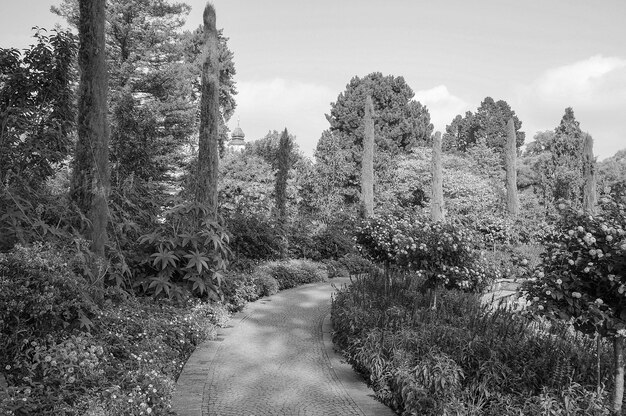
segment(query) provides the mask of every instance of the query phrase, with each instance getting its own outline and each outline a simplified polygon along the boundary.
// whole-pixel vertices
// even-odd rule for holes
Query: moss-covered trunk
[[[509,214],[515,217],[519,216],[519,202],[517,188],[517,160],[516,133],[513,118],[510,118],[507,123],[507,138],[505,152],[506,182],[507,196],[507,210]]]
[[[432,186],[431,209],[431,217],[433,221],[440,221],[444,219],[443,179],[442,156],[442,140],[440,132],[436,132],[434,136],[432,152]]]
[[[614,345],[614,390],[612,411],[616,415],[621,415],[624,390],[624,338],[618,336],[613,339]]]
[[[91,242],[92,251],[103,259],[107,240],[108,198],[110,185],[109,156],[108,144],[109,138],[109,129],[107,117],[107,98],[108,80],[105,56],[105,0],[79,0],[79,45],[78,60],[80,76],[78,92],[78,113],[77,128],[78,138],[75,151],[70,194],[74,202],[89,221],[82,232]]]
[[[218,36],[216,26],[216,15],[214,7],[209,3],[205,8],[203,17],[205,42],[204,48],[205,58],[202,69],[199,140],[196,186],[196,201],[208,208],[209,214],[213,219],[217,218],[218,172],[219,166],[219,145],[218,128],[220,120],[219,103],[219,71],[218,48]]]
[[[593,140],[590,134],[585,134],[583,148],[583,209],[587,212],[592,214],[595,213],[597,201],[596,186],[597,181],[596,178],[595,159],[593,153]]]
[[[363,216],[366,218],[373,216],[374,206],[374,170],[373,165],[374,143],[374,112],[372,98],[368,95],[365,102],[364,117],[364,126],[363,149],[361,165],[361,192]]]

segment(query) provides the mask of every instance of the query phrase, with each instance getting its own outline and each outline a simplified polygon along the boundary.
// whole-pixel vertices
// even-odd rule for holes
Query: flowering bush
[[[525,287],[532,311],[557,319],[572,319],[578,328],[588,333],[599,332],[606,336],[626,336],[626,214],[624,204],[617,203],[607,196],[601,199],[601,212],[594,216],[574,209],[565,202],[558,204],[561,216],[556,229],[546,240],[546,251],[539,266],[533,270],[530,280]]]
[[[356,240],[362,254],[376,262],[395,268],[416,271],[425,277],[426,285],[433,287],[439,286],[454,287],[470,290],[480,290],[486,285],[490,272],[477,263],[478,254],[473,249],[472,237],[470,233],[450,222],[433,222],[424,216],[400,217],[393,215],[373,217],[357,229]]]

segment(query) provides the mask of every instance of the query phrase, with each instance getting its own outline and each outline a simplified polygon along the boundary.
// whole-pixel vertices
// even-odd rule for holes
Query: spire
[[[240,120],[238,116],[237,123],[237,127],[233,131],[231,135],[231,139],[228,144],[233,150],[242,150],[245,146],[245,140],[244,142],[245,135],[243,131],[240,127]]]

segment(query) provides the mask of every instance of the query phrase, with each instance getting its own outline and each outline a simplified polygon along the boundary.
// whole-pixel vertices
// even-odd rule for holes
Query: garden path
[[[372,392],[332,348],[329,316],[331,295],[341,285],[349,283],[347,278],[320,283],[310,284],[281,292],[248,305],[244,311],[230,319],[235,324],[219,332],[217,340],[206,342],[199,346],[185,366],[179,379],[173,401],[174,410],[181,416],[221,416],[328,415],[392,416],[396,414],[374,399]]]

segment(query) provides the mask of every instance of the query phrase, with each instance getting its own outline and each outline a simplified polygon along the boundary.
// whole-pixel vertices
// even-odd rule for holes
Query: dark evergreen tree
[[[218,134],[219,122],[221,118],[219,108],[219,81],[218,38],[216,26],[216,15],[214,7],[209,2],[205,8],[203,16],[205,36],[205,59],[202,70],[200,128],[197,172],[196,201],[207,206],[212,218],[216,220],[218,204],[217,198],[218,194],[219,157]]]
[[[85,233],[92,245],[92,251],[104,259],[107,237],[109,178],[108,143],[109,135],[107,97],[107,74],[105,34],[105,0],[79,0],[79,45],[78,59],[80,74],[78,97],[78,139],[76,147],[71,185],[71,197],[85,217],[89,220],[85,225]]]

